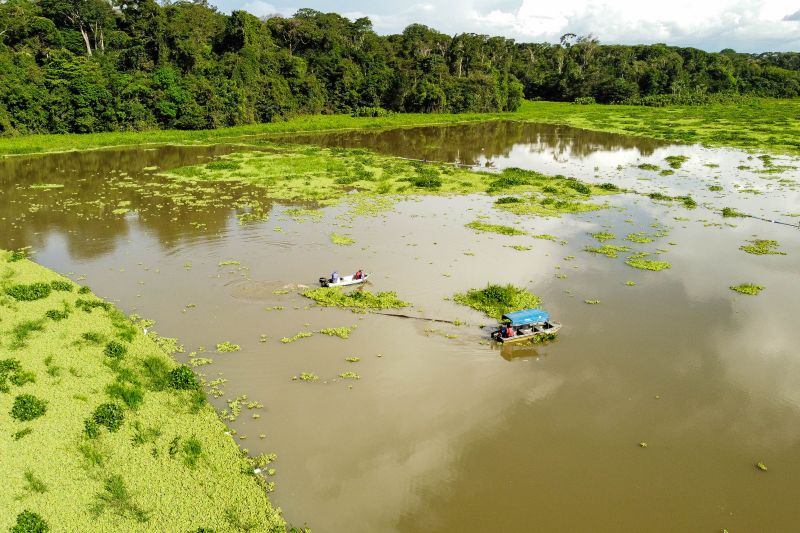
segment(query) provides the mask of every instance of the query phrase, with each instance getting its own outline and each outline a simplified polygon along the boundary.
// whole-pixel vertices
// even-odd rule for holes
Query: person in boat
[[[509,337],[513,337],[515,334],[514,330],[511,324],[508,324],[505,329],[505,332],[504,337],[509,338]]]
[[[355,280],[359,280],[363,278],[363,273],[361,269],[360,269],[354,274],[353,279]]]
[[[335,284],[336,283],[337,283],[339,279],[339,275],[337,271],[334,271],[331,276],[330,282]]]

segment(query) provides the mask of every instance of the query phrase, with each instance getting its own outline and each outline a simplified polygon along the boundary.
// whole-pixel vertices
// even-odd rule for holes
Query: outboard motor
[[[320,277],[319,280],[319,282],[322,287],[328,287],[329,281],[328,279],[324,277]]]

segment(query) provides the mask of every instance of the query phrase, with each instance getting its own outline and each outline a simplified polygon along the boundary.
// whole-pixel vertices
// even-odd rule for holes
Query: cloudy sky
[[[375,30],[382,34],[397,33],[410,23],[422,23],[449,34],[468,32],[507,36],[523,42],[556,42],[563,33],[570,32],[580,35],[592,34],[605,43],[621,43],[626,44],[663,42],[674,45],[692,46],[711,51],[729,48],[744,52],[779,51],[800,51],[800,0],[613,0],[356,0],[348,1],[308,0],[209,0],[224,12],[242,8],[259,16],[277,13],[291,16],[298,8],[307,7],[327,12],[333,11],[352,18],[367,16],[372,20]]]

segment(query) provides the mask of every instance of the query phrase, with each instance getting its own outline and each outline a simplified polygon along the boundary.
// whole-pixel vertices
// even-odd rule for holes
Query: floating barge
[[[496,330],[492,332],[491,339],[504,344],[511,343],[536,342],[554,337],[562,327],[560,323],[551,321],[549,313],[542,309],[529,309],[506,314],[502,316],[501,322]]]

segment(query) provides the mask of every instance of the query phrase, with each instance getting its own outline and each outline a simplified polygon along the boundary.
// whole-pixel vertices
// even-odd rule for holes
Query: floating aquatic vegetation
[[[628,281],[625,282],[626,287],[627,286],[635,286],[636,284],[636,282],[628,280]]]
[[[625,246],[611,245],[606,244],[599,247],[593,247],[585,246],[584,251],[596,254],[601,254],[611,258],[616,258],[620,252],[625,252],[630,251],[630,248]]]
[[[308,372],[301,372],[299,376],[300,380],[309,382],[311,381],[315,381],[320,380],[318,376],[312,373]]]
[[[587,299],[583,301],[587,304],[592,305],[600,304],[601,302],[600,300],[594,299]]]
[[[599,232],[597,233],[592,233],[591,236],[596,239],[602,241],[613,240],[617,238],[615,234],[604,232]]]
[[[307,338],[313,336],[312,332],[301,331],[291,337],[284,337],[279,341],[284,344],[294,342],[303,338]]]
[[[12,417],[20,421],[29,421],[43,416],[47,410],[47,402],[31,394],[23,394],[16,396],[10,412]]]
[[[190,365],[193,367],[205,366],[213,363],[213,359],[208,358],[196,357],[198,358],[194,358],[189,361]]]
[[[530,236],[534,238],[537,239],[555,241],[559,240],[555,236],[548,234],[539,234]]]
[[[531,247],[523,245],[513,245],[509,247],[511,248],[518,251],[527,251],[531,250]]]
[[[671,263],[663,261],[648,260],[643,258],[652,254],[642,252],[631,256],[624,262],[628,265],[635,268],[644,270],[659,271],[671,268]]]
[[[626,236],[626,240],[636,243],[647,243],[652,242],[653,239],[648,236],[645,232],[640,232],[636,233],[631,233]]]
[[[320,306],[362,309],[373,309],[377,310],[395,308],[401,308],[410,306],[410,303],[400,300],[397,296],[395,292],[381,292],[374,294],[366,290],[362,290],[345,293],[338,287],[322,287],[304,292],[302,295],[313,300]]]
[[[18,301],[33,301],[46,298],[50,295],[52,288],[50,284],[39,282],[35,282],[30,284],[19,284],[6,287],[5,292],[7,294]]]
[[[241,350],[241,346],[237,344],[232,343],[228,341],[226,341],[217,344],[216,347],[217,352],[222,353],[227,353],[239,351]]]
[[[549,217],[556,217],[566,214],[573,214],[598,210],[607,207],[606,205],[597,204],[586,202],[581,200],[585,195],[580,194],[577,200],[575,196],[562,194],[563,190],[555,194],[533,195],[526,197],[524,202],[519,202],[503,204],[496,204],[496,207],[505,211],[518,215],[527,215]],[[584,187],[589,187],[584,184],[580,184]],[[605,191],[598,189],[599,193]]]
[[[648,163],[642,163],[637,166],[639,169],[651,171],[659,171],[660,167],[654,164]]]
[[[733,208],[729,207],[724,207],[721,211],[722,216],[727,218],[732,217],[746,217],[749,215],[740,212]]]
[[[743,283],[736,286],[730,286],[730,289],[742,294],[751,295],[758,295],[766,287],[750,283]]]
[[[465,225],[465,227],[472,229],[479,232],[487,232],[505,235],[525,235],[524,231],[514,228],[508,226],[492,224],[488,224],[475,220]]]
[[[344,339],[348,338],[353,328],[343,327],[339,327],[337,328],[324,328],[317,331],[319,333],[331,336],[336,336],[340,338]]]
[[[360,379],[360,375],[358,373],[350,371],[346,371],[348,372],[343,372],[339,374],[339,377],[343,379],[356,379],[356,380]]]
[[[336,233],[331,233],[330,239],[333,244],[342,245],[350,245],[355,243],[355,241],[347,235],[340,234]]]
[[[688,156],[680,155],[671,155],[673,156],[668,156],[663,159],[668,163],[671,168],[676,169],[681,168],[682,164],[690,158]]]
[[[752,244],[743,245],[738,249],[754,255],[786,255],[786,252],[776,250],[780,245],[778,241],[774,240],[754,239],[756,240],[748,241]]]
[[[218,266],[223,267],[221,266],[236,265],[240,265],[241,263],[240,261],[236,260],[226,260],[218,262]]]
[[[354,356],[344,359],[347,361],[352,363],[359,362],[361,358]]]
[[[766,472],[768,469],[764,462],[759,462],[755,465],[758,470]]]
[[[500,285],[490,284],[484,289],[471,289],[464,293],[458,293],[453,296],[453,300],[460,304],[465,305],[482,312],[491,317],[499,319],[506,313],[531,308],[535,308],[541,306],[541,299],[537,296],[522,288],[516,287],[510,284],[504,286]]]

